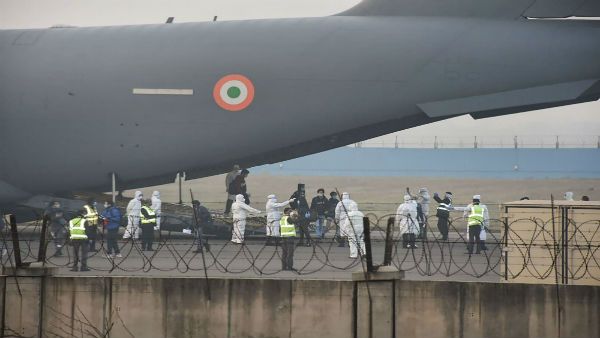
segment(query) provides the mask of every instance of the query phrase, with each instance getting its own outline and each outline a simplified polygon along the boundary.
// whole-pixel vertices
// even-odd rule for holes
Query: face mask
[[[107,209],[109,208],[109,205],[108,204],[104,204],[104,208]]]
[[[338,196],[337,195],[333,195],[332,198],[334,199],[338,199]]]
[[[318,193],[318,196],[323,197],[324,195],[324,193]]]
[[[92,203],[95,208],[97,206],[97,202],[94,202]]]

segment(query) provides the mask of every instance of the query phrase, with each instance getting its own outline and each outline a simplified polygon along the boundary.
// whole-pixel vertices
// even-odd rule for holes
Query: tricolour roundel
[[[251,81],[245,76],[237,74],[230,74],[220,79],[216,84],[213,91],[214,98],[217,104],[224,109],[231,111],[238,111],[243,109],[250,105],[254,97],[254,87]]]

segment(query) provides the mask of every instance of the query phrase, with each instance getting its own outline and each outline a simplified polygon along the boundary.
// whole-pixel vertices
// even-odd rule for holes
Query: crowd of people
[[[248,176],[248,171],[244,169],[240,172],[238,166],[234,166],[232,170],[226,177],[227,202],[225,214],[232,212],[233,225],[231,242],[238,244],[243,243],[248,214],[266,214],[266,245],[281,245],[285,252],[286,260],[281,261],[283,269],[293,269],[293,246],[311,246],[319,243],[334,223],[336,229],[334,238],[338,241],[338,246],[343,247],[348,244],[350,251],[349,258],[356,258],[365,253],[364,232],[364,214],[360,211],[356,202],[351,199],[348,192],[343,193],[340,200],[336,191],[332,191],[327,199],[324,188],[319,188],[309,204],[306,196],[305,185],[301,183],[289,198],[279,203],[275,194],[268,194],[264,212],[249,206],[249,196],[247,192],[245,180]],[[447,241],[450,215],[452,211],[462,211],[467,223],[466,239],[468,237],[467,254],[479,254],[487,249],[485,242],[489,225],[489,214],[486,206],[482,204],[480,195],[473,195],[472,203],[463,207],[452,205],[452,192],[446,192],[442,198],[435,192],[432,197],[438,204],[436,210],[437,228],[441,236],[440,240]],[[431,200],[428,189],[424,187],[419,189],[418,194],[412,194],[407,190],[403,203],[398,206],[395,216],[395,224],[402,239],[402,247],[410,249],[418,248],[417,240],[427,240],[429,211]],[[310,222],[314,222],[314,239],[311,235],[309,227]],[[294,224],[294,232],[290,231],[290,224]],[[287,227],[285,234],[281,227]],[[283,214],[280,210],[285,207]]]
[[[319,243],[334,225],[335,231],[334,239],[339,247],[349,246],[349,258],[357,258],[365,254],[364,229],[364,215],[348,192],[344,192],[340,199],[336,191],[331,191],[328,198],[323,188],[319,188],[309,204],[306,195],[305,184],[299,184],[289,198],[279,203],[275,194],[268,194],[264,212],[250,206],[250,195],[245,187],[249,171],[236,165],[225,179],[227,198],[224,215],[232,217],[231,243],[244,244],[247,219],[251,214],[266,215],[266,246],[279,246],[283,249],[282,266],[283,270],[293,270],[293,257],[296,246],[310,247]],[[43,214],[50,219],[50,232],[55,248],[55,256],[62,256],[64,244],[70,239],[75,260],[72,271],[87,271],[87,252],[95,252],[99,225],[104,226],[106,242],[106,257],[110,259],[121,257],[118,244],[121,213],[111,200],[104,201],[103,213],[98,212],[96,202],[91,199],[68,221],[58,201],[51,202]],[[465,206],[454,206],[452,192],[445,192],[444,196],[434,193],[433,200],[438,203],[435,212],[440,241],[449,240],[449,220],[453,211],[462,211],[467,224],[466,234],[468,254],[479,254],[487,249],[486,240],[489,223],[488,209],[481,201],[481,195],[474,195],[471,203]],[[161,229],[162,203],[158,190],[153,192],[151,199],[144,199],[142,191],[137,191],[125,209],[127,225],[122,238],[126,240],[141,240],[141,251],[153,251],[154,232]],[[417,249],[419,241],[428,241],[428,232],[431,197],[427,188],[423,187],[415,195],[408,191],[396,211],[394,220],[404,248]],[[209,251],[210,247],[203,230],[204,226],[212,221],[212,214],[195,199],[192,203],[194,230],[197,248],[193,253],[202,253],[203,249]],[[564,197],[568,200],[573,200],[569,191]],[[314,221],[314,237],[309,229]]]
[[[88,252],[96,252],[96,244],[100,224],[103,228],[106,242],[105,257],[111,259],[122,258],[118,243],[121,221],[121,213],[111,200],[105,200],[102,213],[98,212],[97,203],[91,198],[82,208],[76,211],[74,216],[68,220],[59,201],[52,201],[44,212],[44,217],[48,217],[50,226],[50,235],[55,247],[54,256],[59,257],[63,255],[62,249],[68,241],[72,245],[74,261],[71,271],[89,271],[87,264]],[[141,191],[136,191],[133,199],[129,201],[126,210],[127,225],[122,238],[126,240],[141,240],[141,251],[154,251],[153,245],[155,232],[161,228],[162,204],[159,191],[154,191],[151,199],[144,199]],[[197,242],[195,253],[202,252],[202,247],[210,251],[210,247],[203,234],[202,227],[211,217],[210,212],[195,199],[192,204],[194,209],[195,231]]]

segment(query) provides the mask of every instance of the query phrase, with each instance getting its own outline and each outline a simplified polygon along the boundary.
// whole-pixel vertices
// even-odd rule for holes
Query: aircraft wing
[[[344,16],[433,16],[456,17],[473,17],[515,19],[523,17],[544,18],[558,18],[574,16],[591,17],[600,17],[600,0],[594,0],[364,0],[352,8],[337,15]]]
[[[444,117],[470,114],[475,118],[482,118],[520,112],[577,103],[593,101],[600,98],[600,80],[595,79],[577,81],[520,89],[488,94],[423,103],[417,105],[425,114],[432,118]]]

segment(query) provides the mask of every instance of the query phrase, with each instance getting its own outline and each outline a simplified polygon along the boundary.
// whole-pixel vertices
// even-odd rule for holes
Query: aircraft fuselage
[[[327,17],[323,18],[263,20],[134,26],[0,31],[0,204],[32,194],[90,188],[108,189],[112,171],[118,175],[120,188],[167,183],[179,171],[186,171],[188,179],[226,172],[234,162],[246,167],[298,157],[449,117],[430,118],[417,104],[580,80],[600,79],[600,26],[579,23],[416,17]],[[250,104],[237,112],[219,107],[214,90],[220,79],[231,74],[244,75],[252,84],[255,92]]]

